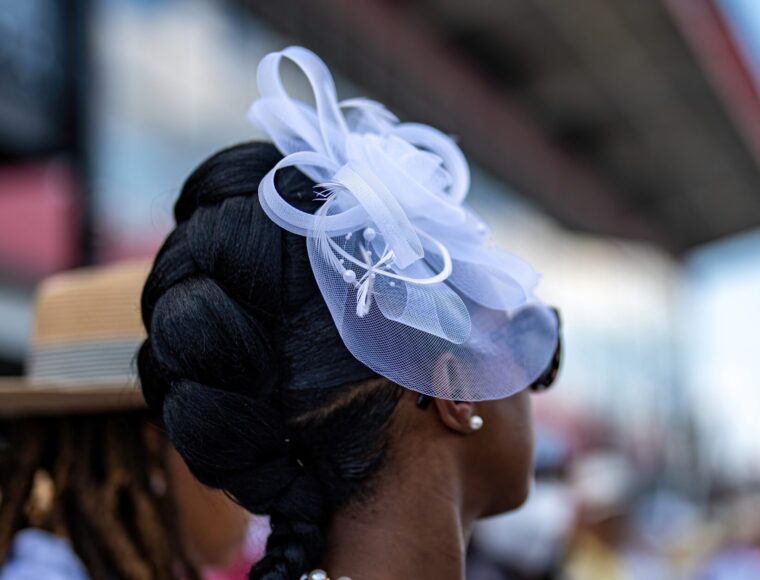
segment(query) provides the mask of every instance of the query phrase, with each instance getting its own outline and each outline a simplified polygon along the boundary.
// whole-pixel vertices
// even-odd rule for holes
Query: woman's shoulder
[[[36,580],[43,578],[50,580],[88,580],[87,572],[84,566],[75,553],[68,541],[43,530],[29,528],[18,532],[14,538],[6,561],[0,570],[0,580]]]

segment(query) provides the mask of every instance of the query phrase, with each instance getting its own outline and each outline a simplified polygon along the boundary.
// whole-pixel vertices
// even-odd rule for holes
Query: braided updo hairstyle
[[[176,225],[158,254],[142,295],[142,313],[148,336],[139,353],[138,364],[144,396],[150,408],[162,418],[169,437],[196,477],[206,485],[224,490],[253,514],[269,514],[272,527],[264,559],[251,569],[249,579],[292,580],[317,565],[324,549],[324,537],[332,514],[354,498],[365,495],[373,475],[379,470],[389,449],[389,424],[402,390],[395,384],[380,378],[350,355],[340,338],[312,275],[304,239],[280,228],[265,215],[256,196],[259,182],[282,156],[267,143],[248,143],[223,150],[202,163],[186,180],[175,208]],[[277,173],[277,189],[294,205],[306,211],[316,210],[312,182],[296,169],[286,169]]]

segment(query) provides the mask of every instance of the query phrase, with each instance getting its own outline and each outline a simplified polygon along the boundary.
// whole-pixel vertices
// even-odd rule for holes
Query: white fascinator
[[[532,294],[540,276],[524,261],[489,244],[488,226],[464,203],[470,186],[469,166],[462,152],[451,138],[431,126],[401,122],[381,104],[364,98],[338,101],[334,81],[327,66],[314,53],[300,46],[265,55],[258,67],[257,77],[260,96],[250,107],[248,119],[267,134],[285,157],[261,181],[258,198],[269,218],[288,231],[305,236],[312,270],[338,331],[349,351],[366,366],[404,387],[431,397],[468,401],[504,398],[529,386],[549,367],[558,344],[558,322],[554,312]],[[317,184],[313,193],[322,203],[314,214],[301,211],[283,199],[276,187],[275,172],[294,165]],[[282,83],[279,64],[286,58],[302,69],[314,92],[314,107],[290,96]]]

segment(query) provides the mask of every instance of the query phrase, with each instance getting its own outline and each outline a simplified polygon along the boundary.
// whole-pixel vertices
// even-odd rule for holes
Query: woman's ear
[[[470,421],[475,412],[473,403],[457,402],[448,399],[434,398],[435,406],[439,417],[444,425],[451,430],[467,435],[473,431]],[[434,369],[434,376],[435,392],[445,397],[457,398],[452,383],[452,379],[458,371],[456,358],[450,353],[444,353],[436,362]]]
[[[143,422],[142,435],[149,461],[153,463],[157,462],[163,464],[166,442],[166,438],[159,428],[147,421]]]
[[[434,398],[435,408],[442,423],[451,430],[463,434],[470,434],[474,431],[471,420],[475,413],[475,408],[474,403],[464,402],[458,402]]]

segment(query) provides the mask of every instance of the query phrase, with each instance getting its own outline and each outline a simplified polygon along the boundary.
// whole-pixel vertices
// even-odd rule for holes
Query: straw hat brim
[[[134,410],[145,408],[145,404],[139,384],[107,379],[100,381],[89,381],[81,385],[53,382],[31,383],[24,377],[1,377],[0,382],[0,417],[44,416],[48,415],[87,414]]]

